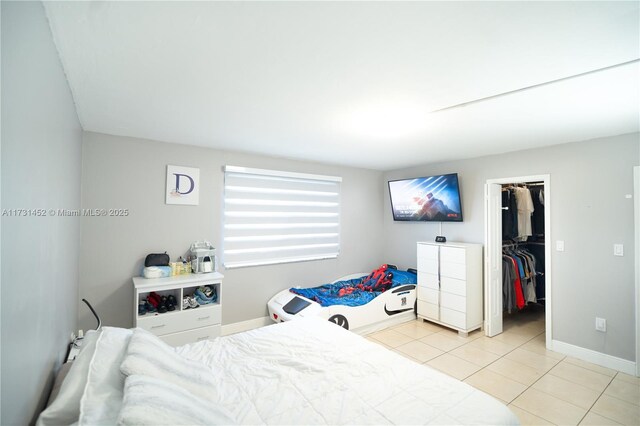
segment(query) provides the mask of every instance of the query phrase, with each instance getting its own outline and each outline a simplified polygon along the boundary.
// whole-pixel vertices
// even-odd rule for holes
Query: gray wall
[[[639,134],[633,134],[532,150],[424,166],[385,173],[237,153],[85,132],[83,147],[83,181],[82,196],[84,208],[129,208],[130,217],[82,217],[82,248],[80,268],[80,295],[95,303],[106,324],[127,327],[132,325],[132,276],[139,274],[143,258],[147,253],[167,250],[173,258],[185,253],[193,240],[210,239],[217,248],[221,246],[223,166],[227,164],[343,176],[342,254],[339,259],[249,268],[225,271],[223,325],[266,316],[266,301],[279,290],[294,285],[313,285],[353,271],[367,270],[382,262],[395,262],[402,268],[415,267],[415,242],[421,240],[433,240],[438,233],[438,224],[397,223],[391,219],[386,180],[449,172],[459,172],[463,203],[464,223],[443,223],[443,233],[450,240],[484,243],[484,184],[487,179],[550,173],[552,191],[551,234],[548,241],[565,240],[566,252],[552,252],[554,339],[625,359],[634,360],[634,291],[633,200],[624,196],[633,193],[632,166],[639,163]],[[200,206],[170,206],[164,204],[164,187],[167,163],[201,168]],[[594,330],[594,316],[607,318],[608,330],[605,335]],[[80,325],[85,328],[93,326],[93,320],[86,309],[80,309]],[[614,242],[625,244],[625,257],[612,256]]]
[[[71,94],[57,54],[41,2],[2,2],[1,6],[2,22],[2,139],[1,156],[2,178],[2,209],[76,209],[80,208],[81,148],[82,135]],[[78,217],[14,217],[2,216],[2,239],[1,386],[2,396],[1,425],[28,424],[42,407],[48,394],[54,373],[64,357],[71,332],[76,328],[77,312],[79,240],[80,222]]]
[[[545,148],[423,166],[389,172],[384,175],[384,180],[397,179],[443,173],[459,172],[464,222],[443,224],[443,234],[451,241],[484,243],[484,185],[487,179],[543,174],[549,174],[551,181],[551,234],[546,241],[565,240],[565,252],[552,251],[552,291],[553,339],[632,361],[635,360],[634,275],[634,242],[633,199],[624,198],[626,194],[633,194],[633,166],[639,164],[639,133],[631,134]],[[438,223],[410,223],[394,222],[389,207],[388,191],[385,187],[384,216],[384,258],[394,256],[402,267],[415,265],[415,242],[422,240],[432,241],[438,233]],[[607,334],[594,331],[595,316],[607,318]],[[613,243],[624,243],[625,257],[613,257]]]
[[[85,132],[83,144],[83,175],[82,198],[83,208],[126,208],[131,211],[128,217],[82,217],[80,277],[80,298],[85,297],[92,302],[107,325],[130,327],[133,322],[133,294],[131,278],[139,274],[145,254],[167,251],[173,259],[185,254],[193,241],[206,239],[221,248],[223,172],[223,165],[231,165],[342,176],[342,238],[341,255],[336,259],[228,270],[220,269],[225,276],[222,292],[223,307],[222,322],[226,324],[267,316],[266,302],[277,292],[293,285],[309,286],[329,281],[341,275],[371,269],[381,263],[383,190],[381,172],[222,151],[204,148]],[[164,196],[167,164],[200,168],[200,204],[196,206],[165,205]],[[93,327],[94,320],[86,309],[80,309],[80,327]]]

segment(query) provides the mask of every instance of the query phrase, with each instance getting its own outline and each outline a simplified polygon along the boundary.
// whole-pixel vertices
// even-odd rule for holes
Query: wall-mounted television
[[[462,221],[462,214],[460,193],[457,173],[399,180],[388,181],[392,212],[395,221],[427,221],[458,222]]]

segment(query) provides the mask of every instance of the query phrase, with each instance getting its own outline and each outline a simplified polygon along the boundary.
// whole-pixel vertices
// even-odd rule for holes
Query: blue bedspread
[[[360,306],[369,302],[382,293],[379,291],[368,291],[356,288],[349,294],[339,295],[341,289],[350,289],[360,284],[367,275],[363,275],[363,277],[343,281],[339,281],[335,283],[322,285],[317,287],[300,289],[301,288],[290,288],[291,292],[307,298],[316,302],[323,306],[341,305],[352,306]],[[417,283],[417,274],[406,271],[391,270],[393,275],[391,288],[404,285]]]

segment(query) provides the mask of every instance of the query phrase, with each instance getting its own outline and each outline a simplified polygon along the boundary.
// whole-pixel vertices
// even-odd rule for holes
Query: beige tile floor
[[[545,339],[544,310],[535,307],[504,318],[504,333],[492,338],[485,337],[483,332],[477,331],[462,339],[455,331],[428,322],[412,321],[371,334],[367,338],[419,363],[426,364],[492,395],[505,403],[520,418],[522,425],[640,425],[640,379],[629,375],[546,350]]]

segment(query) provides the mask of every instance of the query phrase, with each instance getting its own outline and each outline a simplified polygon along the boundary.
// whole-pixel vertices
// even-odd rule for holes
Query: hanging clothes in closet
[[[510,247],[508,246],[503,248],[503,263],[502,267],[503,277],[503,309],[510,313],[524,308],[529,303],[538,303],[536,291],[538,284],[537,279],[540,274],[536,267],[537,259],[532,253],[525,249],[520,247]]]
[[[542,186],[531,189],[525,185],[523,186],[514,186],[510,185],[502,187],[502,226],[503,240],[512,240],[525,241],[531,236],[544,234],[544,190]]]
[[[545,277],[544,273],[545,269],[545,243],[543,242],[525,242],[526,250],[532,254],[536,260],[535,266],[536,276],[536,285],[535,290],[538,303],[542,303],[545,299]],[[541,238],[545,238],[543,234]]]
[[[503,188],[501,193],[502,197],[502,228],[503,240],[509,239],[515,239],[518,235],[517,203],[514,192],[509,188]]]
[[[545,295],[545,279],[544,206],[545,202],[544,193],[544,187],[543,183],[535,183],[502,185],[502,198],[503,263],[502,267],[503,277],[503,309],[509,313],[515,312],[525,307],[529,303],[544,303]]]
[[[532,232],[533,236],[544,236],[545,231],[544,214],[544,190],[543,186],[533,186],[529,188],[530,190],[534,210],[533,211],[531,222],[532,222]]]
[[[534,207],[530,191],[527,187],[516,187],[514,189],[516,198],[518,225],[518,239],[525,240],[530,236],[532,236],[532,224],[531,219],[534,211]]]

